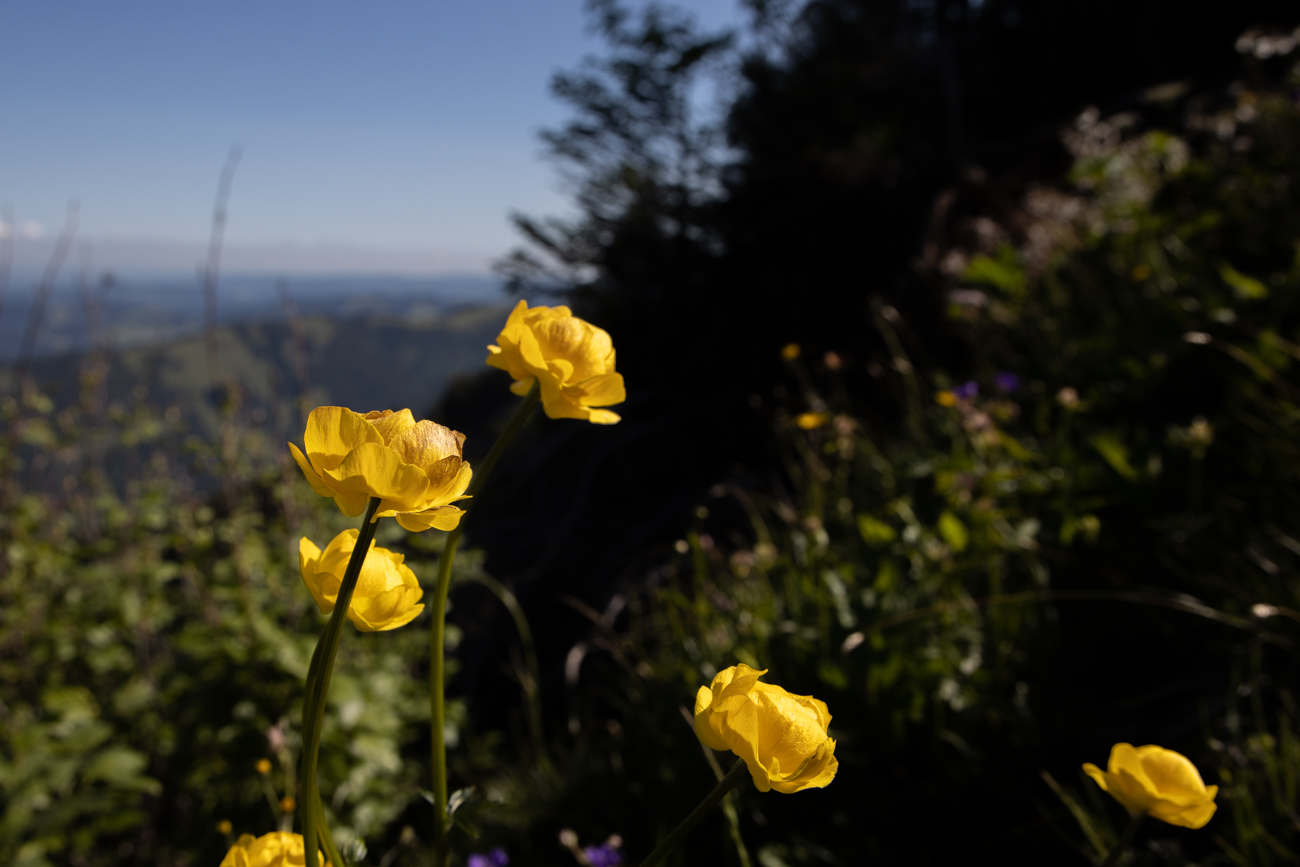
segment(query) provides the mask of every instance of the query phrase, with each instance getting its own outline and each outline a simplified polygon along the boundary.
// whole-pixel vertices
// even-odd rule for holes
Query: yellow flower
[[[302,835],[285,832],[273,832],[257,838],[247,834],[241,836],[228,852],[218,867],[298,867],[305,864],[305,853]],[[325,864],[323,856],[318,853],[318,864]]]
[[[378,517],[395,516],[402,527],[414,532],[431,528],[454,530],[464,512],[450,503],[463,499],[471,478],[470,465],[462,460],[464,435],[430,421],[415,421],[409,409],[376,411],[362,415],[343,407],[318,407],[310,413],[304,437],[306,455],[290,442],[291,452],[313,489],[322,496],[332,497],[346,516],[355,517],[364,513],[371,497],[381,498]]]
[[[615,353],[609,333],[573,316],[567,306],[529,308],[522,299],[512,311],[497,339],[499,345],[489,345],[488,365],[508,372],[516,381],[511,388],[515,394],[526,395],[535,380],[540,382],[542,407],[549,418],[574,418],[600,424],[615,424],[621,418],[611,411],[595,408],[621,403],[626,399],[623,377],[615,371]]]
[[[264,776],[270,774],[272,767],[271,763],[267,758],[262,758],[257,761],[255,765],[256,769],[259,774]]]
[[[782,348],[781,353],[782,359],[788,362],[798,359],[801,354],[801,348],[799,344],[795,343],[789,343]]]
[[[781,687],[758,682],[758,678],[767,671],[756,671],[743,663],[718,672],[710,687],[701,687],[697,693],[694,718],[696,733],[705,745],[716,750],[729,750],[745,761],[757,788],[765,792],[771,789],[784,793],[792,793],[807,788],[824,787],[834,779],[839,765],[834,755],[835,741],[828,736],[827,729],[831,717],[825,703],[809,696],[792,695]]]
[[[952,407],[956,405],[957,401],[956,397],[953,392],[946,390],[936,392],[935,399],[938,404],[945,407]]]
[[[1218,787],[1205,785],[1195,766],[1182,754],[1154,745],[1148,745],[1135,748],[1127,743],[1117,743],[1111,750],[1107,772],[1090,763],[1085,763],[1082,768],[1101,788],[1112,796],[1132,815],[1146,814],[1171,824],[1194,829],[1204,826],[1216,810],[1215,798]]]
[[[424,593],[413,571],[404,564],[404,555],[376,546],[373,541],[361,569],[347,615],[359,631],[368,632],[391,630],[406,624],[418,616],[424,606],[418,603]],[[304,583],[318,605],[322,615],[333,611],[346,569],[359,536],[358,529],[348,529],[337,535],[323,551],[305,536],[300,541],[300,569]]]
[[[824,426],[829,422],[831,417],[829,413],[823,412],[807,412],[802,413],[795,417],[794,421],[796,426],[804,430],[813,430]]]

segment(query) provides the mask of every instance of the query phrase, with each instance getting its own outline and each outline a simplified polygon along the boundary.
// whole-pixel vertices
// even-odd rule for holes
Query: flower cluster
[[[467,860],[467,867],[505,867],[509,864],[509,859],[505,851],[498,847],[496,847],[486,854],[474,853],[470,854]]]
[[[596,846],[588,846],[583,849],[583,854],[590,867],[619,867],[623,862],[623,858],[619,848],[611,843],[607,842]]]

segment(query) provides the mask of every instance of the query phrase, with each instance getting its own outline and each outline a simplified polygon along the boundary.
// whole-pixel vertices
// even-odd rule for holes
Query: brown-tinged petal
[[[427,470],[444,459],[451,457],[456,458],[458,463],[463,449],[464,435],[431,421],[423,420],[414,424],[391,442],[390,446],[404,462]]]

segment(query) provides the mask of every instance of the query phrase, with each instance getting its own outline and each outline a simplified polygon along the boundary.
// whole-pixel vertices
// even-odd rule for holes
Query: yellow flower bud
[[[782,359],[786,361],[793,361],[799,358],[801,354],[801,348],[799,344],[795,343],[789,343],[782,348],[781,353]]]
[[[293,813],[297,808],[296,799],[290,796],[285,796],[280,801],[279,805],[282,812],[286,814]]]
[[[285,832],[273,832],[258,838],[246,834],[241,836],[228,852],[218,867],[300,867],[305,864],[305,853],[302,835]],[[318,864],[325,864],[324,857],[318,853]]]
[[[417,604],[424,594],[413,571],[403,563],[405,556],[376,546],[373,541],[361,569],[347,615],[359,631],[367,632],[391,630],[410,622],[423,610],[423,604]],[[359,536],[358,529],[348,529],[337,535],[323,551],[305,536],[300,541],[300,570],[304,583],[324,615],[333,611],[346,569]]]
[[[540,382],[542,407],[549,418],[574,418],[600,424],[615,424],[621,418],[611,411],[595,408],[622,403],[626,398],[623,377],[615,371],[615,353],[609,333],[573,316],[567,306],[529,308],[522,299],[513,310],[497,339],[499,345],[489,345],[488,365],[508,372],[516,381],[511,388],[517,395],[526,395],[535,380]]]
[[[796,696],[778,686],[762,683],[757,680],[766,670],[756,671],[743,663],[718,672],[710,687],[701,687],[697,693],[694,722],[697,735],[706,746],[716,750],[729,750],[744,760],[758,790],[788,793],[827,786],[836,776],[838,762],[834,755],[835,741],[826,734],[831,716],[825,703],[809,696]]]
[[[256,762],[255,767],[258,773],[263,776],[271,774],[272,764],[268,759],[262,758]]]
[[[471,478],[470,465],[462,460],[464,435],[430,421],[415,421],[409,409],[376,411],[363,415],[345,408],[325,406],[311,411],[304,436],[305,454],[290,442],[289,448],[312,488],[320,495],[333,498],[343,513],[353,518],[364,513],[370,497],[380,497],[379,517],[395,516],[400,525],[414,533],[432,527],[448,531],[455,528],[464,512],[450,503],[463,499]]]
[[[804,430],[813,430],[824,426],[829,422],[831,417],[829,413],[823,412],[808,412],[800,414],[794,419],[796,426]]]
[[[224,835],[228,835],[232,833],[233,829],[233,824],[228,820],[220,820],[217,824],[216,828],[218,832]]]
[[[1148,745],[1135,748],[1127,743],[1118,743],[1112,748],[1106,772],[1091,763],[1085,763],[1082,768],[1101,788],[1113,797],[1133,816],[1144,813],[1171,824],[1194,829],[1203,827],[1217,810],[1214,801],[1218,786],[1206,786],[1195,766],[1182,754],[1154,745]]]

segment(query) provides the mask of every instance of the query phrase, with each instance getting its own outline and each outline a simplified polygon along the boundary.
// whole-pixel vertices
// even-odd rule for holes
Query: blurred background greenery
[[[1127,863],[1256,865],[1300,862],[1300,745],[1293,694],[1300,632],[1300,377],[1300,61],[1293,10],[1246,4],[1175,23],[1153,4],[780,2],[750,2],[750,29],[711,35],[671,9],[590,5],[608,52],[555,81],[575,120],[545,138],[569,172],[581,213],[571,220],[518,218],[529,246],[501,266],[521,293],[565,302],[613,334],[630,395],[613,429],[534,419],[474,510],[451,598],[452,788],[462,790],[457,858],[499,846],[517,863],[574,863],[556,838],[570,828],[582,846],[619,834],[633,863],[707,791],[719,770],[685,719],[697,687],[735,661],[771,670],[767,679],[830,704],[841,769],[832,786],[787,797],[741,790],[730,813],[700,826],[674,862],[757,864],[1099,863],[1124,822],[1078,768],[1105,758],[1113,742],[1156,743],[1186,753],[1220,790],[1218,815],[1201,831],[1148,826]],[[322,544],[351,523],[308,489],[284,451],[312,401],[307,367],[367,345],[376,393],[401,379],[381,352],[399,339],[345,321],[304,349],[291,332],[243,336],[249,361],[206,383],[199,344],[136,356],[101,350],[5,375],[0,503],[0,862],[26,865],[217,864],[232,834],[269,832],[287,821],[279,799],[293,796],[302,679],[321,620],[299,583],[295,552],[301,534]],[[422,865],[432,816],[427,800],[426,617],[394,633],[346,634],[327,715],[322,764],[326,808],[355,863]],[[398,401],[469,434],[468,456],[481,458],[512,405],[502,373],[485,371]],[[421,351],[448,364],[494,333],[494,311],[469,311]],[[389,525],[380,537],[431,583],[442,540]],[[701,109],[701,81],[725,104],[717,118]]]

